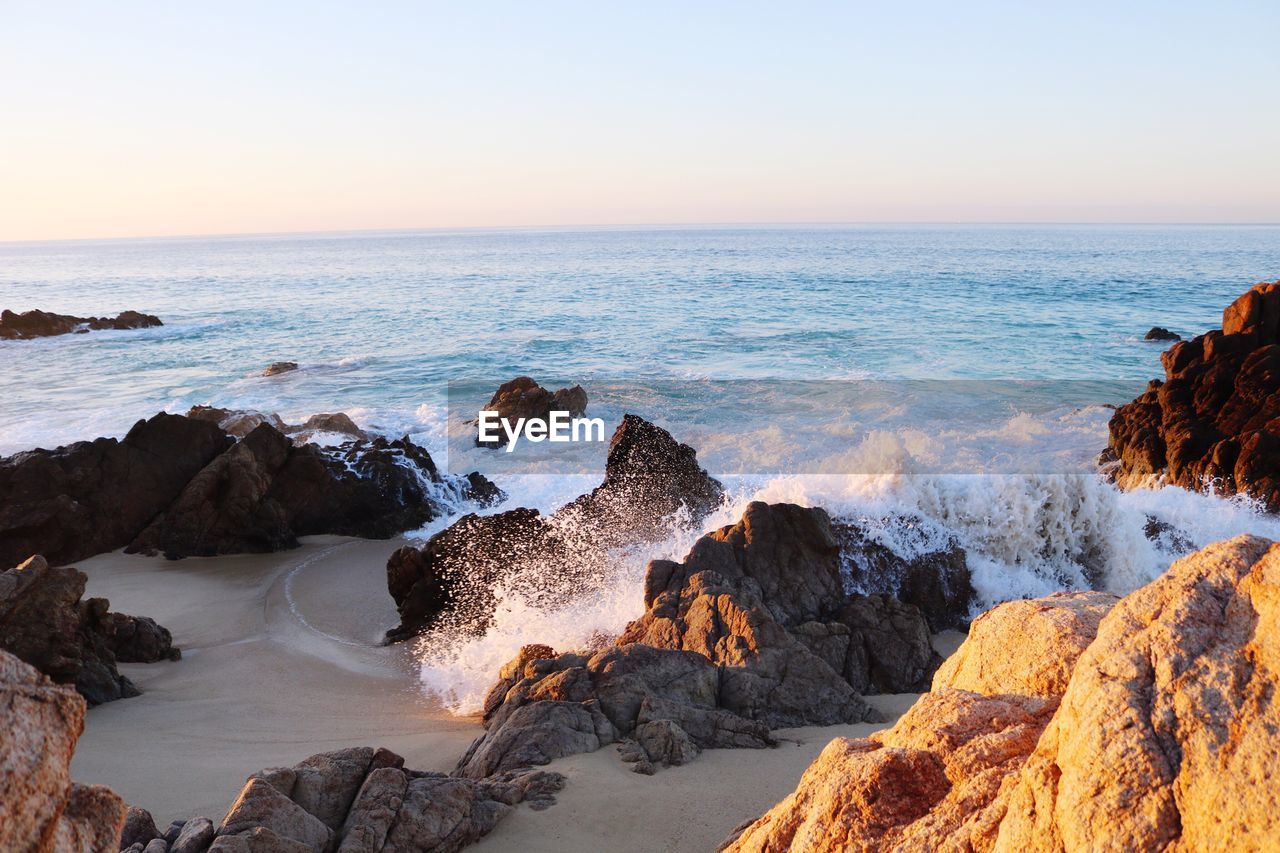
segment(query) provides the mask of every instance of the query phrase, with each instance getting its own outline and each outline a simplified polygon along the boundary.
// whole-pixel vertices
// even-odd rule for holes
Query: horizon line
[[[85,236],[0,239],[0,246],[31,244],[133,241],[331,236],[445,234],[462,232],[543,231],[585,232],[592,231],[635,230],[811,228],[840,228],[890,226],[977,227],[1225,227],[1278,227],[1280,221],[1163,221],[1113,220],[858,220],[838,221],[832,220],[786,221],[749,220],[745,221],[528,224],[385,227],[303,230],[206,232],[101,236]]]

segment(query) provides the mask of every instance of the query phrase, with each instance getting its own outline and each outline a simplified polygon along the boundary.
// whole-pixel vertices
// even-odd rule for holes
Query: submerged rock
[[[769,746],[771,727],[857,722],[879,718],[860,696],[861,690],[923,690],[941,659],[930,646],[927,624],[918,609],[884,596],[846,595],[840,573],[837,544],[824,510],[753,502],[738,522],[700,538],[683,562],[651,561],[645,576],[645,613],[627,627],[614,645],[590,654],[557,654],[546,646],[527,646],[503,669],[484,703],[485,731],[459,763],[456,774],[473,777],[597,749],[618,739],[625,742],[624,756],[642,773],[656,766],[685,763],[705,748]]]
[[[115,649],[119,647],[130,661],[151,662],[163,658],[174,659],[181,654],[172,644],[169,632],[151,620],[110,613],[108,600],[100,598],[83,599],[87,576],[72,567],[52,567],[39,555],[10,570],[0,573],[0,646],[58,683],[74,686],[91,705],[138,695],[137,687],[117,671]],[[124,625],[124,637],[115,633]]]
[[[670,531],[681,513],[696,524],[719,504],[724,489],[697,464],[696,452],[660,428],[635,416],[626,415],[612,438],[603,484],[545,518],[536,509],[520,508],[488,516],[467,515],[417,549],[407,546],[394,553],[387,563],[388,589],[397,605],[401,623],[386,634],[389,642],[407,639],[446,621],[451,629],[483,632],[492,614],[494,589],[500,583],[511,584],[531,600],[559,601],[591,590],[601,577],[600,567],[609,547],[657,539]]]
[[[290,361],[280,361],[271,364],[263,370],[262,375],[268,377],[297,370],[299,366],[298,363]]]
[[[114,317],[79,317],[34,310],[19,314],[9,310],[5,310],[0,313],[0,339],[27,339],[107,329],[126,330],[160,326],[164,324],[157,317],[134,311],[125,311]]]
[[[520,376],[500,386],[485,406],[485,410],[498,412],[498,416],[514,426],[518,420],[547,422],[553,412],[566,412],[570,418],[581,416],[587,408],[587,395],[580,385],[551,392],[527,376]],[[476,445],[482,447],[501,447],[507,443],[506,433],[499,429],[495,441],[482,441],[477,434]]]
[[[1243,535],[1179,560],[1166,574],[1111,606],[1104,593],[1074,594],[1002,605],[975,622],[970,639],[937,675],[932,689],[890,731],[859,740],[836,739],[806,772],[795,792],[725,843],[725,850],[969,849],[978,851],[1087,850],[1121,846],[1134,851],[1268,849],[1280,834],[1280,797],[1267,775],[1280,757],[1280,707],[1276,703],[1280,641],[1280,546]]]
[[[75,784],[70,777],[70,765],[74,747],[84,728],[85,702],[74,690],[56,684],[16,657],[0,649],[0,728],[5,733],[0,739],[0,850],[115,851],[118,847],[127,812],[124,802],[107,788]]]
[[[361,440],[368,440],[371,436],[362,429],[345,413],[323,413],[311,415],[303,424],[286,424],[278,414],[247,410],[228,409],[197,404],[186,412],[186,417],[213,422],[229,434],[242,439],[263,423],[267,423],[279,431],[290,436],[294,444],[301,445],[308,443],[319,433],[342,435]]]
[[[1120,487],[1131,488],[1159,480],[1193,490],[1210,489],[1219,494],[1243,493],[1263,503],[1270,512],[1280,511],[1280,282],[1258,284],[1224,310],[1222,328],[1175,345],[1161,355],[1166,379],[1152,381],[1145,392],[1132,402],[1120,407],[1110,421],[1110,440],[1103,461]]]
[[[1182,337],[1178,334],[1170,331],[1169,329],[1162,327],[1153,327],[1144,335],[1144,341],[1181,341]]]

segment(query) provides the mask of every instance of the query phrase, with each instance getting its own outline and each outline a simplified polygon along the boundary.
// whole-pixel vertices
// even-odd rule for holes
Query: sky
[[[269,3],[47,2],[0,0],[0,240],[482,226],[720,223],[899,222],[1278,222],[1280,209],[1280,2],[875,3],[757,2]]]

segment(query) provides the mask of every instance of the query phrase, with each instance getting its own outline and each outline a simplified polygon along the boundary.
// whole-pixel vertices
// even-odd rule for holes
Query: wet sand
[[[263,767],[292,764],[316,752],[357,745],[385,746],[402,754],[413,768],[448,771],[481,729],[477,719],[452,717],[422,695],[409,647],[377,645],[383,631],[396,620],[385,586],[384,561],[402,541],[375,542],[334,537],[313,537],[295,552],[171,561],[119,554],[103,555],[78,564],[89,577],[87,594],[108,597],[116,611],[150,616],[171,629],[184,654],[182,662],[121,666],[144,695],[91,709],[72,767],[77,781],[110,785],[130,803],[152,810],[159,825],[200,814],[219,820],[249,774]],[[710,851],[736,825],[765,811],[793,789],[804,769],[833,737],[870,735],[881,724],[780,730],[780,747],[763,750],[710,750],[686,767],[664,769],[652,778],[633,773],[612,748],[556,761],[549,767],[569,777],[556,806],[538,813],[521,806],[473,849],[480,851]],[[906,710],[916,695],[867,697],[890,718]],[[959,640],[946,635],[935,643],[946,654]]]

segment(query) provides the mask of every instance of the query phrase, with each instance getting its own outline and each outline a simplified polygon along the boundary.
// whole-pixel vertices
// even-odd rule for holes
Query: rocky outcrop
[[[56,684],[8,652],[0,651],[0,726],[5,734],[0,739],[0,849],[25,853],[52,851],[108,851],[116,849],[127,810],[122,800],[105,787],[76,785],[70,778],[70,764],[76,742],[84,729],[85,701],[73,690]]]
[[[968,623],[975,596],[964,548],[952,537],[940,547],[920,547],[918,553],[908,558],[872,538],[864,527],[853,521],[837,519],[832,527],[841,548],[842,565],[852,589],[864,593],[881,593],[918,607],[924,614],[933,632],[962,627]],[[901,518],[895,520],[899,530],[905,532],[922,529],[920,519]]]
[[[268,377],[298,370],[298,363],[290,361],[279,361],[271,364],[263,370],[262,375]]]
[[[566,412],[570,418],[581,416],[587,408],[587,394],[579,385],[550,392],[528,376],[520,376],[500,386],[483,409],[499,413],[499,417],[514,426],[519,420],[547,422],[553,412]],[[507,443],[507,435],[499,428],[497,438],[492,441],[481,440],[478,433],[476,443],[480,447],[501,447]]]
[[[469,480],[448,481],[439,473],[429,454],[406,438],[395,441],[380,438],[346,443],[331,449],[308,444],[297,448],[270,423],[262,423],[196,475],[173,503],[129,544],[129,552],[162,553],[171,558],[236,553],[270,552],[296,546],[298,536],[326,533],[385,539],[428,522],[453,506],[444,499],[451,488],[457,501],[474,500]]]
[[[20,314],[9,310],[0,311],[0,339],[19,340],[108,329],[125,330],[153,327],[164,325],[157,317],[134,311],[125,311],[114,317],[78,317],[70,315],[61,315],[38,310],[27,311]]]
[[[1244,493],[1260,501],[1272,512],[1280,509],[1280,282],[1257,285],[1224,310],[1222,328],[1174,345],[1161,356],[1166,378],[1150,382],[1147,390],[1132,402],[1119,408],[1110,421],[1110,441],[1102,461],[1121,488],[1137,487],[1158,480],[1193,490],[1210,489],[1220,494]]]
[[[1145,335],[1143,341],[1181,341],[1182,337],[1166,328],[1162,327],[1152,327]]]
[[[622,754],[641,772],[651,772],[654,766],[685,763],[705,748],[768,746],[770,728],[879,719],[860,696],[861,692],[923,690],[940,660],[930,645],[928,627],[918,609],[884,596],[847,595],[842,584],[837,545],[824,510],[753,502],[738,522],[699,539],[683,562],[651,561],[645,576],[645,614],[630,624],[614,645],[591,653],[557,653],[544,646],[528,646],[502,670],[484,705],[485,733],[459,762],[458,774],[475,777],[623,742]]]
[[[520,802],[538,810],[550,806],[565,780],[558,773],[524,770],[481,779],[465,779],[405,768],[403,758],[385,749],[358,747],[315,755],[290,768],[268,768],[251,775],[220,823],[201,816],[176,823],[161,837],[148,813],[130,814],[130,822],[140,829],[121,838],[133,853],[242,853],[262,851],[296,851],[300,853],[368,853],[420,850],[452,853],[482,838]]]
[[[591,590],[600,581],[607,548],[666,536],[680,516],[697,523],[720,503],[722,486],[697,465],[696,452],[657,426],[627,414],[612,437],[603,484],[545,518],[534,509],[520,508],[489,516],[467,515],[417,549],[407,546],[394,553],[387,563],[388,589],[397,605],[401,623],[386,634],[389,641],[403,640],[440,625],[462,631],[483,631],[493,612],[493,590],[499,582],[510,584],[534,599],[561,600]]]
[[[12,567],[34,554],[41,554],[56,566],[126,546],[159,513],[171,504],[195,475],[229,447],[232,442],[216,425],[167,414],[136,423],[123,440],[102,438],[50,450],[37,449],[0,459],[0,568]]]
[[[974,623],[974,634],[950,664],[938,672],[933,687],[891,731],[860,740],[836,739],[806,772],[796,792],[725,844],[730,850],[818,850],[935,849],[1076,851],[1118,848],[1135,851],[1269,849],[1280,834],[1280,796],[1268,778],[1280,755],[1280,707],[1275,702],[1280,656],[1280,545],[1243,535],[1184,558],[1157,580],[1117,602],[1099,621],[1109,602],[1098,593],[1003,605]]]
[[[0,573],[0,646],[58,683],[73,686],[92,705],[138,695],[137,688],[117,670],[116,648],[124,653],[120,660],[147,662],[180,657],[180,651],[173,647],[169,632],[150,619],[110,613],[108,600],[100,598],[83,599],[87,576],[72,567],[52,567],[38,555],[11,570]]]

